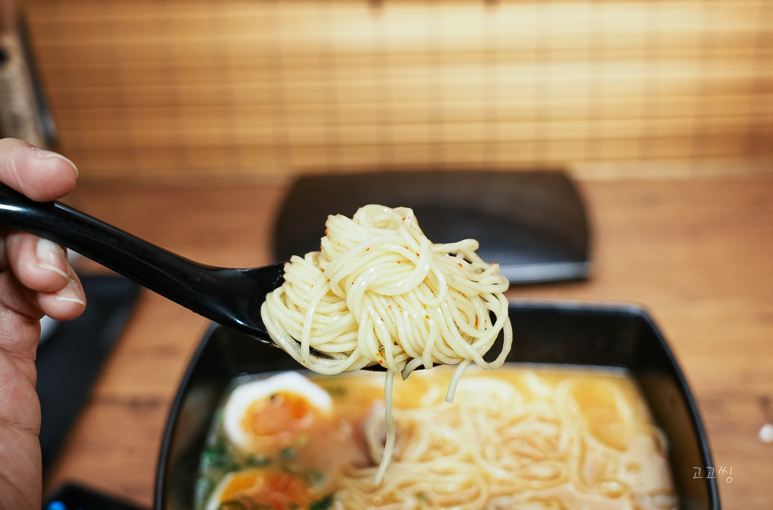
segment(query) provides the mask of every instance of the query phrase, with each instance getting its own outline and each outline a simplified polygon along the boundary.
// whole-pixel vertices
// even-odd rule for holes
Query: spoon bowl
[[[68,248],[211,320],[236,329],[273,345],[260,316],[260,308],[268,293],[282,285],[284,264],[244,269],[219,267],[200,264],[175,254],[59,202],[36,202],[5,185],[0,185],[0,223],[47,238]]]

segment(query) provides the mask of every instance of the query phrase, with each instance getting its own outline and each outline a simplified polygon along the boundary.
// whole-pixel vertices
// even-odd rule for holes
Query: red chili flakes
[[[475,322],[475,327],[478,327],[479,323],[479,319],[480,318],[476,317]]]
[[[398,260],[397,263],[400,264],[401,264],[401,261]]]
[[[429,320],[430,318],[430,316],[429,315],[425,315],[425,318]]]
[[[416,253],[416,256],[418,257],[421,255],[418,253]]]
[[[369,251],[370,249],[371,248],[366,248],[366,251]]]
[[[462,263],[458,263],[459,267],[463,268],[463,267]]]

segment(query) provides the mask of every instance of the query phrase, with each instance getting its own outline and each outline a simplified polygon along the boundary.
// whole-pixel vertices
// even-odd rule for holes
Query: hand
[[[35,390],[36,376],[35,358],[40,336],[40,319],[44,314],[60,321],[76,318],[85,309],[85,298],[80,282],[68,263],[65,250],[56,243],[0,225],[0,509],[37,510],[41,509],[42,477],[41,455],[38,436],[41,422],[39,401]],[[51,201],[62,197],[74,189],[78,170],[69,160],[55,153],[37,149],[19,140],[3,138],[0,142],[0,181],[37,201]]]

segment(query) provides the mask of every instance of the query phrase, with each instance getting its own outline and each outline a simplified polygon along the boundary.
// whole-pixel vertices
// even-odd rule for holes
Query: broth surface
[[[494,372],[470,368],[459,383],[454,404],[443,401],[454,369],[443,367],[413,373],[407,381],[394,381],[394,416],[397,432],[394,455],[382,485],[372,484],[384,448],[384,373],[364,372],[328,377],[310,373],[274,378],[272,374],[236,379],[228,400],[217,412],[201,462],[196,497],[198,510],[236,509],[240,510],[449,508],[502,510],[507,509],[668,509],[678,507],[668,466],[666,438],[655,426],[635,381],[624,370],[542,365],[506,365]]]

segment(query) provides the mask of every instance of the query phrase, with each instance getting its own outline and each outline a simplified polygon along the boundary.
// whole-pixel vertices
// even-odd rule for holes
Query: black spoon
[[[0,223],[39,235],[69,248],[133,280],[143,286],[213,321],[229,326],[272,344],[260,315],[260,308],[267,294],[283,283],[283,263],[259,268],[240,269],[217,267],[200,264],[179,256],[58,202],[38,203],[0,183]]]

